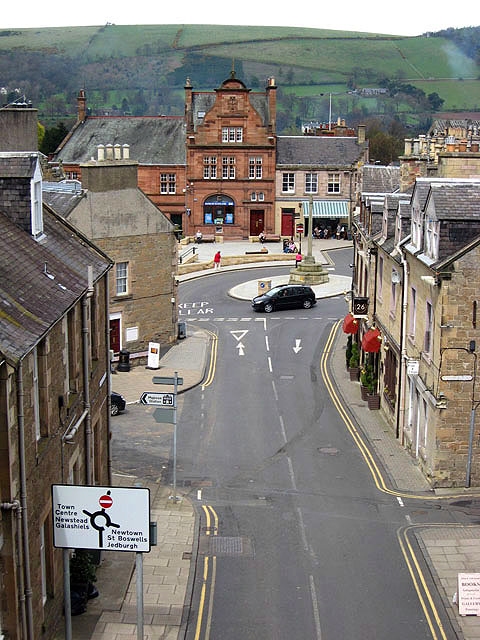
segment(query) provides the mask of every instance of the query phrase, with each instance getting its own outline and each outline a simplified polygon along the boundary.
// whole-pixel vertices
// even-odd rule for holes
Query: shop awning
[[[343,321],[343,332],[347,334],[355,334],[358,332],[359,324],[357,319],[350,313],[346,315]]]
[[[361,346],[362,350],[369,353],[378,353],[380,349],[381,345],[382,339],[380,331],[376,328],[372,328],[367,331],[364,335],[362,339]]]
[[[313,218],[349,218],[349,201],[345,200],[313,200]],[[302,208],[305,218],[309,218],[310,204],[310,200],[302,200]]]

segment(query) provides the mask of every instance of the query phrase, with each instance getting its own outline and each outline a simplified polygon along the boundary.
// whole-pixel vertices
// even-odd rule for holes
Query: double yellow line
[[[211,347],[209,367],[206,379],[202,386],[203,389],[211,385],[213,382],[216,369],[218,346],[218,336],[213,332],[206,330],[211,337]]]
[[[216,578],[216,556],[209,557],[205,554],[204,561],[202,587],[200,595],[199,610],[194,640],[199,640],[206,610],[206,614],[204,640],[208,640],[210,636],[211,623],[213,606],[214,593]],[[202,505],[206,521],[206,535],[218,535],[218,516],[212,506]],[[207,593],[208,589],[208,606],[206,609]]]
[[[379,491],[393,496],[414,499],[427,500],[446,499],[442,496],[414,495],[393,490],[387,487],[386,482],[378,466],[364,437],[359,431],[354,424],[339,398],[327,370],[327,361],[332,351],[332,346],[341,321],[337,321],[332,328],[328,338],[326,346],[321,359],[321,372],[329,394],[337,410],[363,457],[369,469],[376,487]],[[412,545],[409,539],[409,534],[416,528],[425,528],[433,525],[410,525],[397,530],[397,538],[418,597],[432,635],[433,640],[448,640],[447,636],[430,591]]]

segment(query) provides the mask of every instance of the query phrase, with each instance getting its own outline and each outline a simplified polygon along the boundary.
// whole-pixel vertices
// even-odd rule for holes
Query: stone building
[[[145,195],[138,187],[138,164],[128,159],[107,159],[102,152],[100,158],[80,165],[82,183],[49,183],[43,197],[46,201],[115,261],[115,265],[110,274],[109,290],[110,294],[109,318],[110,324],[110,348],[117,356],[121,350],[128,351],[133,362],[145,362],[150,342],[166,345],[174,341],[178,334],[176,296],[177,244],[172,223]]]
[[[53,548],[51,484],[110,484],[109,422],[108,279],[111,260],[71,226],[42,203],[42,181],[39,153],[25,151],[0,153],[0,351],[0,580],[2,587],[0,606],[0,634],[13,640],[53,638],[63,618],[63,578],[62,551]]]
[[[185,88],[186,138],[186,210],[187,214],[184,227],[187,235],[194,235],[197,229],[208,235],[212,234],[224,239],[240,239],[258,235],[262,231],[272,234],[275,230],[274,204],[275,196],[276,127],[276,86],[273,78],[269,79],[265,92],[251,92],[232,72],[231,77],[223,82],[214,92],[194,92],[188,80]]]
[[[480,156],[473,142],[466,151],[437,147],[435,158],[429,157],[421,143],[413,145],[406,141],[407,154],[401,158],[400,168],[365,167],[360,211],[354,218],[354,275],[352,309],[358,320],[356,339],[361,348],[363,364],[372,363],[381,410],[398,438],[416,459],[433,486],[444,487],[480,484],[477,438],[472,437],[479,427],[476,412],[478,385],[476,378],[476,354],[479,336],[477,326],[477,295],[479,279],[480,213],[480,175],[477,168]],[[376,335],[375,351],[371,350],[367,336]],[[464,178],[457,175],[462,161],[467,173]]]
[[[339,224],[349,230],[351,216],[359,200],[361,168],[368,159],[368,144],[365,139],[365,127],[359,126],[358,136],[311,136],[307,134],[303,136],[277,136],[276,188],[275,213],[276,220],[275,229],[279,235],[290,237],[295,233],[294,220],[304,224],[304,231],[308,234],[310,203],[313,210],[313,222],[312,231],[316,226],[321,231],[327,230],[329,236],[334,235]]]

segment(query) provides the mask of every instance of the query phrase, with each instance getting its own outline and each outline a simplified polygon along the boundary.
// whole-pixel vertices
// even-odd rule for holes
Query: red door
[[[282,209],[281,230],[281,236],[294,237],[294,210]]]
[[[253,209],[250,213],[250,236],[258,236],[264,229],[264,211],[262,210],[253,211]]]
[[[110,319],[110,349],[116,353],[120,353],[120,319]]]

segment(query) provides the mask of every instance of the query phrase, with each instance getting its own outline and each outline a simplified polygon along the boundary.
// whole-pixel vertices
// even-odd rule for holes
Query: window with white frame
[[[250,198],[251,201],[256,201],[257,199],[257,194],[256,192],[252,192]]]
[[[116,262],[116,276],[115,291],[117,296],[128,294],[128,262]]]
[[[42,184],[41,180],[35,180],[32,185],[32,198],[31,219],[32,235],[34,238],[38,238],[43,235],[42,189]]]
[[[412,207],[411,229],[412,241],[413,246],[419,249],[421,248],[422,236],[422,215],[420,210],[416,207]]]
[[[430,358],[432,351],[432,341],[433,319],[433,308],[431,302],[427,300],[425,311],[425,323],[424,346],[424,355]]]
[[[222,179],[235,179],[235,157],[231,156],[232,157],[222,157]]]
[[[262,157],[249,157],[249,179],[262,179]]]
[[[328,173],[328,177],[327,190],[328,193],[340,193],[340,174],[338,173]]]
[[[243,141],[243,127],[222,127],[222,143],[239,143]]]
[[[160,194],[176,194],[176,173],[160,173]]]
[[[430,217],[426,219],[425,230],[425,254],[430,258],[436,260],[438,259],[439,243],[439,235],[440,223]]]
[[[414,339],[415,335],[416,327],[417,303],[417,292],[415,287],[411,287],[410,294],[410,310],[409,325],[409,329],[408,334],[411,339]]]
[[[204,156],[204,168],[203,175],[204,179],[217,179],[217,160],[216,156]]]
[[[258,200],[260,201],[264,201],[265,197],[265,194],[263,192],[259,192],[258,195]]]
[[[305,175],[305,193],[318,193],[318,173],[313,173],[307,172]]]
[[[383,287],[383,278],[384,260],[383,256],[380,255],[378,258],[378,282],[377,295],[379,299],[382,299]]]
[[[295,191],[295,176],[293,172],[291,173],[283,173],[282,176],[282,192],[285,193],[294,193]]]

